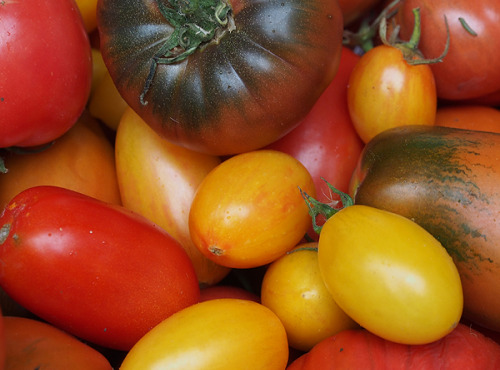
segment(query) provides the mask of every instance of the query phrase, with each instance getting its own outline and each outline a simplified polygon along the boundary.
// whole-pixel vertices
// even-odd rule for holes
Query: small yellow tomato
[[[453,330],[460,320],[463,307],[463,293],[459,274],[453,261],[439,241],[419,225],[407,218],[390,212],[362,205],[353,205],[344,208],[327,220],[320,234],[318,249],[320,271],[327,287],[335,300],[344,311],[363,327],[375,334],[390,341],[407,344],[424,344],[440,339]]]
[[[212,285],[223,279],[230,270],[226,267],[218,265],[203,255],[193,243],[190,236],[188,221],[191,204],[198,186],[207,174],[221,162],[219,157],[198,153],[171,143],[156,134],[131,108],[127,108],[121,119],[116,135],[115,148],[117,175],[123,205],[153,221],[164,229],[182,245],[191,259],[201,286]]]
[[[322,340],[343,330],[357,328],[358,324],[343,312],[333,299],[326,287],[320,273],[318,262],[317,243],[313,242],[300,245],[271,264],[266,271],[262,282],[261,297],[262,304],[271,309],[281,320],[286,330],[290,347],[306,352]]]
[[[257,370],[284,370],[287,364],[289,351],[285,329],[276,315],[263,305],[249,300],[226,298],[205,301],[186,308],[174,314],[156,326],[141,339],[136,344],[129,352],[122,363],[121,370],[178,369]]]
[[[274,150],[258,150],[237,155],[223,162],[209,173],[200,185],[195,196],[190,210],[189,223],[192,240],[202,253],[220,265],[237,268],[250,268],[264,265],[273,261],[296,246],[304,236],[311,222],[307,206],[301,195],[299,187],[309,194],[315,194],[314,183],[307,169],[297,160],[290,155]]]

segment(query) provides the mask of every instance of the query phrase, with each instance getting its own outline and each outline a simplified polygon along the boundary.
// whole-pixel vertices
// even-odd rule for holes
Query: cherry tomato
[[[305,234],[311,222],[307,207],[299,191],[299,187],[308,193],[315,194],[314,183],[309,173],[301,163],[290,155],[275,150],[259,150],[233,156],[220,164],[207,175],[199,186],[192,203],[189,216],[190,233],[194,243],[203,254],[215,262],[224,266],[239,268],[250,268],[264,265],[271,262],[296,246]]]
[[[286,330],[290,346],[303,351],[307,351],[322,340],[343,330],[357,328],[357,324],[339,308],[324,284],[319,268],[318,261],[317,243],[306,243],[298,246],[271,264],[266,271],[262,284],[261,297],[262,304],[271,309],[281,320]]]
[[[500,90],[500,69],[497,62],[500,58],[500,49],[497,45],[497,36],[500,32],[500,2],[496,0],[471,1],[467,0],[403,0],[397,15],[397,22],[401,28],[401,38],[408,38],[412,31],[413,23],[412,9],[419,8],[421,12],[421,36],[419,48],[426,58],[434,58],[440,55],[445,47],[447,36],[445,16],[449,27],[450,43],[448,52],[441,63],[435,63],[430,66],[435,77],[438,97],[443,99],[456,100],[475,98]]]
[[[436,126],[442,126],[460,128],[472,130],[495,132],[500,133],[500,111],[497,109],[489,106],[477,105],[457,105],[453,106],[444,106],[438,108],[436,116]]]
[[[123,204],[127,208],[143,215],[163,228],[181,244],[188,254],[195,268],[201,286],[212,285],[218,282],[228,274],[229,269],[219,265],[204,256],[192,242],[189,230],[189,211],[197,188],[206,175],[221,162],[219,157],[199,153],[171,143],[156,134],[131,108],[127,108],[122,117],[116,136],[115,145],[117,173]]]
[[[456,327],[462,314],[463,304],[462,287],[459,274],[452,259],[437,239],[413,221],[397,214],[362,205],[351,205],[342,209],[328,219],[321,230],[318,248],[319,267],[326,286],[339,306],[353,319],[363,327],[382,338],[395,342],[407,344],[425,344],[442,338]]]
[[[3,209],[6,205],[15,195],[28,188],[39,185],[52,185],[74,190],[109,203],[120,204],[121,201],[116,172],[113,146],[95,120],[85,111],[78,121],[67,133],[55,140],[53,144],[43,150],[26,153],[10,152],[4,159],[8,172],[0,176],[0,209]]]
[[[3,322],[5,335],[6,353],[5,369],[13,370],[36,369],[45,369],[100,370],[112,370],[111,364],[100,352],[63,331],[47,323],[35,319],[5,316]]]
[[[355,128],[362,140],[366,143],[379,133],[390,128],[405,125],[434,125],[437,103],[436,89],[433,75],[429,65],[411,65],[406,62],[401,51],[396,47],[385,45],[379,45],[370,50],[361,57],[350,76],[348,91],[348,108]]]
[[[122,363],[121,370],[150,369],[217,369],[221,370],[252,369],[283,370],[286,366],[289,352],[285,329],[276,315],[263,305],[249,300],[225,298],[206,301],[183,309],[162,322],[146,334],[129,352]]]
[[[0,273],[0,286],[15,300],[39,317],[76,336],[105,347],[123,350],[129,350],[136,341],[155,325],[178,310],[198,302],[200,293],[194,269],[187,255],[179,244],[161,228],[139,215],[122,207],[108,204],[70,190],[52,186],[38,186],[26,190],[16,196],[6,207],[0,218],[0,258],[2,262]]]
[[[73,0],[5,0],[0,3],[1,19],[0,40],[0,147],[21,146],[35,146],[48,143],[64,134],[78,119],[86,105],[91,85],[91,75],[92,71],[90,43],[78,8]]]

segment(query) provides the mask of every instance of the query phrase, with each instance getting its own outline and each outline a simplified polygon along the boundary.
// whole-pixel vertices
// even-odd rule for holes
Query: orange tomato
[[[186,308],[174,314],[152,329],[129,351],[122,364],[120,370],[153,369],[213,369],[224,370],[247,369],[284,370],[287,364],[289,351],[285,329],[276,315],[263,305],[249,300],[226,298],[205,301]]]
[[[290,155],[275,150],[258,150],[237,155],[223,162],[211,171],[201,183],[193,200],[189,217],[190,232],[193,242],[204,255],[221,265],[238,268],[250,268],[264,265],[273,261],[297,245],[304,236],[311,222],[307,206],[300,193],[299,188],[310,194],[315,194],[314,183],[309,173],[301,163]]]
[[[38,185],[53,185],[80,192],[109,203],[120,204],[121,202],[116,173],[113,146],[99,126],[97,121],[84,112],[77,123],[65,134],[54,142],[51,146],[44,150],[28,154],[9,153],[4,160],[9,172],[0,176],[0,207],[2,208],[16,195],[23,190]]]
[[[401,51],[395,47],[384,45],[380,45],[368,51],[361,57],[351,74],[348,87],[348,108],[355,128],[362,140],[366,143],[379,133],[390,128],[405,125],[433,125],[435,121],[437,102],[436,88],[432,71],[428,65],[411,65],[406,62]]]
[[[207,174],[220,163],[219,157],[198,153],[171,143],[156,134],[131,108],[127,108],[121,119],[115,141],[115,147],[117,174],[123,205],[127,208],[141,214],[163,228],[181,244],[188,254],[196,271],[197,277],[201,285],[212,285],[223,279],[230,270],[215,263],[204,256],[196,247],[191,240],[188,221],[191,204],[198,186]]]
[[[466,129],[480,131],[486,131],[500,133],[500,111],[497,109],[489,106],[479,105],[457,105],[455,106],[447,106],[439,107],[437,111],[435,124],[438,126],[442,126]]]
[[[286,330],[290,346],[303,351],[307,351],[322,340],[343,330],[357,328],[359,327],[336,303],[329,292],[322,278],[319,268],[317,247],[318,243],[314,242],[300,245],[271,264],[264,275],[261,292],[261,298],[262,304],[271,309],[281,320]]]
[[[99,352],[76,338],[49,324],[34,319],[5,316],[3,320],[5,339],[5,349],[6,355],[5,370],[41,369],[62,370],[68,369],[75,370],[111,370],[112,368],[108,360]]]

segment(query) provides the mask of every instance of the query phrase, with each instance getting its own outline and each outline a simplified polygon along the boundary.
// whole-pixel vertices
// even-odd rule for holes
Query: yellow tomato
[[[299,187],[309,194],[315,194],[314,183],[309,173],[301,163],[290,155],[275,150],[258,150],[237,155],[223,162],[208,174],[198,188],[190,210],[189,223],[192,240],[202,253],[220,265],[238,268],[252,268],[270,263],[298,244],[308,229],[311,221],[306,204],[299,191]]]
[[[432,235],[411,220],[399,215],[371,207],[359,205],[352,205],[341,210],[326,221],[319,238],[318,255],[321,274],[329,291],[342,309],[363,327],[377,335],[390,341],[407,344],[424,344],[440,339],[453,330],[460,320],[463,307],[463,298],[461,282],[457,269],[448,253]]]
[[[117,174],[123,205],[127,208],[141,214],[163,228],[181,244],[188,254],[194,266],[200,285],[212,285],[223,279],[230,270],[211,261],[200,252],[193,243],[190,236],[188,223],[189,211],[196,190],[205,176],[220,163],[219,157],[198,153],[173,144],[158,136],[131,108],[127,108],[122,117],[116,136],[115,147]]]
[[[288,360],[288,345],[285,329],[276,315],[262,304],[247,300],[226,298],[205,301],[186,308],[174,314],[155,327],[136,343],[124,359],[120,370],[179,369],[255,370],[284,370]]]
[[[76,3],[82,16],[86,31],[89,33],[95,29],[96,29],[97,23],[96,18],[96,14],[97,0],[76,0]]]
[[[92,79],[90,97],[93,94],[97,86],[101,82],[103,78],[107,73],[107,68],[102,57],[101,51],[95,48],[91,48],[92,56]]]
[[[0,207],[2,208],[16,195],[21,191],[37,185],[54,185],[77,191],[109,203],[117,204],[121,203],[116,173],[113,147],[96,120],[91,117],[88,112],[84,112],[77,123],[66,133],[45,150],[28,154],[9,153],[4,160],[9,172],[0,176]]]
[[[262,304],[271,309],[281,320],[286,330],[290,346],[298,350],[307,351],[322,340],[343,330],[360,327],[352,319],[343,312],[333,299],[326,287],[319,271],[317,247],[317,243],[308,243],[300,245],[271,264],[266,271],[262,282],[261,297]]]

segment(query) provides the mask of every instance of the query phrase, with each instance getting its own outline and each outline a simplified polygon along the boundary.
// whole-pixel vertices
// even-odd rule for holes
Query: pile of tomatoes
[[[500,302],[484,303],[500,289],[500,253],[467,244],[475,237],[492,246],[500,240],[494,218],[500,215],[500,197],[490,186],[500,175],[497,136],[500,130],[500,68],[495,35],[500,27],[500,4],[495,0],[477,2],[441,0],[312,0],[228,1],[98,0],[0,1],[0,273],[1,303],[0,369],[44,368],[57,369],[214,369],[453,368],[497,368],[500,364]],[[371,192],[362,187],[377,175],[399,180],[405,168],[377,170],[374,163],[384,157],[401,157],[425,147],[405,169],[435,166],[429,153],[447,148],[441,178],[424,178],[425,185],[455,181],[452,187],[438,188],[464,234],[453,233],[442,214],[435,216],[444,226],[418,217],[424,211],[415,206],[407,215],[375,202],[401,192],[402,186]],[[494,220],[483,227],[462,219],[476,201],[487,205],[486,217]],[[414,177],[401,180],[412,187],[407,196],[426,198]],[[389,146],[401,137],[401,148],[393,154]]]

